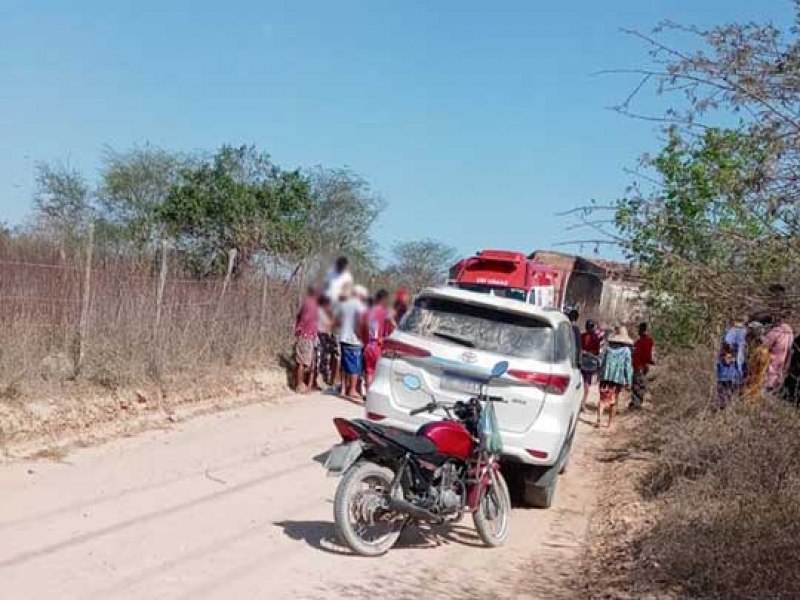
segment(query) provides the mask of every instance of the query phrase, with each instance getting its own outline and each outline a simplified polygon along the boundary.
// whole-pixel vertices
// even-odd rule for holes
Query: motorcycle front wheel
[[[510,497],[507,485],[503,476],[499,471],[492,471],[490,485],[486,486],[481,495],[478,508],[473,514],[473,519],[478,535],[485,544],[491,547],[501,546],[506,542],[509,532],[511,505]]]
[[[383,555],[394,546],[401,533],[406,521],[405,516],[386,510],[385,506],[394,476],[392,471],[370,462],[360,462],[355,465],[344,475],[337,489],[334,502],[334,517],[337,534],[341,541],[355,553],[363,556],[372,557]]]

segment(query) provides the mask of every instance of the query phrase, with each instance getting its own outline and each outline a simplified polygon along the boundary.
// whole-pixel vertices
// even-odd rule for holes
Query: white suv
[[[543,310],[521,302],[453,288],[426,289],[416,299],[413,307],[390,338],[385,341],[384,350],[366,400],[367,419],[414,433],[424,423],[442,417],[425,413],[412,417],[409,411],[429,403],[431,394],[440,402],[467,400],[479,390],[477,378],[502,359],[510,362],[507,375],[490,383],[488,394],[502,397],[508,402],[495,405],[503,442],[504,462],[517,464],[522,468],[524,501],[533,506],[547,508],[552,504],[558,474],[565,468],[576,428],[581,401],[583,381],[578,367],[575,340],[570,323],[563,314],[554,310]],[[410,390],[402,384],[403,375],[414,374],[423,382],[422,390]]]

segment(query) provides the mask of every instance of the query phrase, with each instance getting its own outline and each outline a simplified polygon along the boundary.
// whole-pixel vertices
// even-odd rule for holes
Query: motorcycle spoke
[[[479,508],[483,513],[486,519],[492,526],[493,534],[499,537],[504,531],[507,525],[508,514],[498,491],[496,483],[494,483],[486,489]]]
[[[367,479],[362,482],[363,488],[355,493],[351,502],[349,513],[353,530],[362,541],[369,544],[379,544],[396,530],[398,523],[397,515],[395,515],[384,508],[386,494],[389,486],[385,482],[374,479]]]

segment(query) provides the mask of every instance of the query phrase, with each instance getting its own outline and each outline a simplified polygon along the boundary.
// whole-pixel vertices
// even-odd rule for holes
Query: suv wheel
[[[554,500],[557,482],[557,479],[554,478],[550,484],[546,487],[531,485],[526,485],[524,495],[525,503],[534,508],[543,509],[550,509]]]
[[[555,471],[557,467],[553,466],[548,468],[540,467],[529,467],[526,471],[523,478],[523,500],[526,505],[534,508],[547,509],[551,507],[554,500],[558,477]]]

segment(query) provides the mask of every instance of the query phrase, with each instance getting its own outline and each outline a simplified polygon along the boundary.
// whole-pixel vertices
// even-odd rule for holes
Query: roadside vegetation
[[[607,487],[597,515],[587,565],[584,591],[591,597],[800,598],[800,525],[800,413],[783,399],[766,397],[758,402],[739,402],[726,411],[716,409],[714,367],[723,328],[763,309],[784,319],[798,331],[800,324],[800,205],[797,200],[800,187],[800,41],[797,26],[785,32],[771,25],[733,24],[706,30],[666,23],[651,34],[631,32],[646,45],[650,63],[624,72],[638,77],[634,92],[618,110],[636,118],[654,119],[664,124],[665,144],[661,151],[643,158],[627,197],[602,208],[596,204],[585,213],[589,225],[609,220],[613,225],[601,240],[619,244],[641,269],[650,318],[660,342],[661,358],[653,381],[651,409],[631,419],[604,453]],[[638,114],[636,99],[653,88],[667,104],[665,113]],[[611,213],[608,219],[597,218],[603,210]]]
[[[123,151],[105,149],[96,182],[65,162],[37,164],[34,209],[23,226],[0,228],[0,442],[56,432],[64,425],[86,426],[97,420],[114,420],[140,406],[166,408],[173,400],[242,391],[241,374],[278,366],[292,339],[295,312],[300,294],[306,285],[324,273],[336,256],[347,255],[359,280],[372,287],[389,284],[417,288],[441,277],[455,253],[448,246],[428,240],[408,240],[391,249],[389,260],[382,259],[372,229],[386,204],[365,179],[350,170],[320,167],[287,170],[252,146],[224,146],[211,153],[183,154],[147,145]]]

